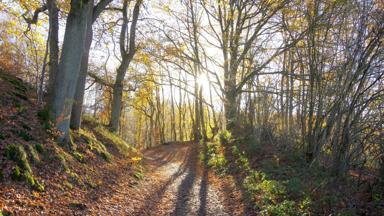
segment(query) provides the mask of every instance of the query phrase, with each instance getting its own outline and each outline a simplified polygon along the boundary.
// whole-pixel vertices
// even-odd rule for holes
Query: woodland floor
[[[85,210],[85,213],[105,215],[109,214],[116,215],[238,215],[242,214],[242,210],[238,200],[240,196],[238,191],[236,192],[234,184],[228,179],[219,179],[212,173],[208,171],[198,158],[198,151],[196,143],[188,142],[190,143],[176,143],[158,147],[148,150],[144,152],[144,165],[147,169],[144,180],[140,181],[136,186],[131,186],[129,181],[124,180],[124,176],[120,177],[114,186],[115,190],[108,191],[95,203]]]
[[[93,189],[81,190],[75,188],[71,191],[59,192],[55,189],[48,188],[46,192],[39,194],[31,193],[21,188],[14,188],[13,184],[4,187],[1,191],[3,206],[13,206],[10,211],[17,215],[149,215],[245,215],[240,193],[236,188],[234,180],[229,177],[218,177],[212,172],[207,169],[199,158],[199,144],[191,142],[175,143],[156,147],[143,152],[144,179],[139,180],[134,178],[128,164],[123,159],[114,164],[107,164],[103,169],[102,183]]]

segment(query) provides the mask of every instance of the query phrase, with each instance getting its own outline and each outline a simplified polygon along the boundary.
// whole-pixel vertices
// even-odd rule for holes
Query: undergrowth
[[[227,166],[228,162],[225,157],[224,154],[223,149],[220,143],[218,142],[207,142],[206,145],[207,152],[206,154],[207,158],[206,160],[208,167],[214,168],[217,174],[219,175],[223,175],[225,174],[227,170]]]
[[[281,216],[290,215],[294,216],[299,215],[311,215],[314,211],[314,203],[311,194],[315,188],[322,187],[326,178],[323,171],[319,168],[315,167],[307,168],[305,161],[299,159],[298,154],[294,152],[284,152],[284,154],[292,156],[293,163],[281,164],[281,155],[273,155],[267,160],[263,160],[254,167],[251,163],[249,159],[259,151],[262,147],[260,143],[256,142],[254,138],[246,140],[253,143],[247,143],[245,152],[238,145],[241,140],[234,140],[229,132],[224,131],[219,134],[218,138],[215,142],[207,143],[207,164],[220,174],[231,174],[232,170],[228,167],[234,168],[235,173],[240,174],[241,178],[240,186],[245,193],[245,197],[261,215],[272,215]],[[229,161],[226,157],[228,152],[234,158]],[[310,178],[317,179],[309,184],[307,181]],[[200,158],[204,160],[204,155],[201,151]]]
[[[236,159],[235,163],[246,176],[242,184],[248,198],[260,212],[261,215],[276,215],[280,216],[287,215],[307,215],[311,213],[312,201],[305,193],[300,193],[304,191],[304,185],[302,185],[304,179],[292,176],[293,173],[286,173],[286,171],[293,168],[288,165],[284,166],[272,166],[269,164],[262,164],[261,168],[257,170],[252,168],[247,155],[243,152],[234,144],[232,147],[232,154]],[[282,178],[282,176],[289,177],[286,179]],[[294,172],[299,172],[299,168],[298,170],[294,170]],[[272,157],[276,162],[276,158]]]
[[[207,166],[214,169],[216,173],[217,174],[221,176],[226,174],[227,172],[228,164],[228,160],[225,158],[223,146],[228,145],[231,141],[232,143],[232,136],[230,132],[228,131],[223,131],[218,134],[218,136],[211,142],[201,142],[202,147],[203,151],[200,151],[200,160],[206,162]]]

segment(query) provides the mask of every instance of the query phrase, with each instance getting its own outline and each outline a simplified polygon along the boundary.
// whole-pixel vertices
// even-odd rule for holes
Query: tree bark
[[[49,18],[49,26],[50,30],[49,37],[49,66],[48,77],[49,75],[48,86],[47,90],[48,94],[47,101],[48,109],[50,109],[50,107],[53,103],[54,93],[54,87],[56,76],[57,70],[58,72],[59,52],[58,38],[59,26],[59,19],[58,15],[59,11],[56,2],[56,0],[48,0],[47,3]]]
[[[90,48],[92,43],[93,34],[92,25],[92,20],[90,15],[87,19],[87,29],[85,43],[84,52],[82,56],[81,62],[80,73],[77,84],[76,89],[74,100],[74,102],[72,106],[72,112],[70,125],[71,129],[77,130],[80,129],[81,125],[81,119],[83,103],[84,97],[86,80],[88,69],[88,64]]]
[[[76,88],[75,99],[72,109],[71,121],[70,125],[72,129],[77,130],[81,127],[81,120],[83,105],[85,89],[86,79],[88,72],[88,65],[90,48],[92,43],[93,37],[93,31],[92,26],[95,21],[101,13],[105,8],[112,0],[101,0],[91,11],[87,19],[87,29],[85,45],[84,52],[82,57],[81,64],[80,74]],[[92,6],[94,1],[92,0]]]
[[[54,120],[56,127],[62,134],[58,140],[68,143],[70,140],[69,131],[70,119],[73,101],[78,78],[79,76],[82,56],[84,48],[87,25],[87,18],[92,8],[93,1],[79,0],[71,0],[71,6],[67,21],[63,45],[61,56],[61,60],[59,66],[57,76],[55,80],[54,91],[54,95],[52,109],[54,116]]]

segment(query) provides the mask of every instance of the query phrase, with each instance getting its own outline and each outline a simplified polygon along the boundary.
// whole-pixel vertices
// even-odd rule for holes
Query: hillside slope
[[[71,147],[61,145],[55,142],[57,133],[51,126],[47,113],[36,105],[34,90],[20,79],[0,70],[0,208],[3,215],[12,214],[20,215],[26,213],[39,214],[43,212],[53,214],[67,212],[74,208],[84,208],[85,204],[81,201],[87,199],[88,194],[98,194],[98,190],[113,183],[113,177],[123,172],[126,178],[130,178],[134,181],[142,177],[142,169],[140,163],[141,157],[136,149],[114,134],[110,133],[108,129],[89,118],[84,121],[84,126],[80,131],[72,132],[73,143]]]

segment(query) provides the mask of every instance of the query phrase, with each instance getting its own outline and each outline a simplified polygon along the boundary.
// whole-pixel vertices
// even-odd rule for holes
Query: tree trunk
[[[117,74],[113,90],[113,97],[112,102],[111,113],[110,126],[112,131],[118,132],[120,115],[121,115],[122,103],[123,83],[125,75],[130,63],[133,58],[136,51],[135,42],[136,26],[140,10],[141,0],[138,0],[135,5],[133,10],[132,21],[130,28],[129,39],[129,47],[127,52],[125,45],[125,39],[127,30],[128,20],[127,13],[128,1],[124,1],[123,14],[123,23],[122,28],[120,34],[120,50],[122,57],[122,62],[117,71]]]
[[[70,119],[73,101],[78,78],[79,77],[82,55],[84,51],[85,39],[87,24],[87,18],[93,6],[93,1],[77,0],[71,0],[71,8],[68,16],[60,62],[54,88],[54,95],[52,108],[57,129],[62,133],[59,140],[68,143],[70,140],[69,131]]]
[[[77,130],[81,127],[81,119],[83,103],[84,97],[86,80],[88,69],[88,62],[90,49],[92,42],[93,35],[92,24],[92,18],[90,15],[88,18],[86,35],[84,52],[81,61],[80,73],[77,84],[76,89],[75,95],[74,102],[72,106],[72,112],[70,126],[72,129]]]
[[[231,132],[233,132],[233,129],[236,127],[237,123],[237,115],[236,117],[237,109],[236,111],[237,105],[236,101],[237,95],[236,90],[236,86],[234,78],[230,78],[224,82],[225,86],[225,92],[224,97],[225,95],[224,107],[226,122],[226,129],[230,131]]]
[[[200,115],[201,129],[201,133],[202,137],[206,142],[207,138],[207,135],[205,122],[204,115],[203,99],[202,90],[203,92],[203,88],[204,87],[200,86],[199,97],[199,111]]]
[[[196,141],[200,140],[201,136],[200,131],[200,121],[199,104],[199,95],[197,77],[197,70],[196,68],[198,67],[195,67],[195,78],[194,76],[195,82],[194,92],[195,96],[195,102],[194,107],[195,113],[194,130],[194,140]]]
[[[72,107],[71,123],[70,125],[72,129],[77,130],[81,127],[81,119],[83,104],[85,90],[86,78],[88,70],[88,64],[90,48],[92,43],[93,37],[93,32],[92,25],[99,16],[100,14],[105,8],[112,0],[101,0],[91,11],[88,17],[86,37],[84,52],[82,58],[81,63],[80,76],[77,84],[75,96],[75,101]],[[94,0],[92,0],[92,5],[94,4]]]
[[[58,72],[59,51],[58,40],[59,24],[59,20],[58,16],[59,11],[57,7],[56,0],[48,0],[47,3],[48,10],[49,16],[49,27],[50,31],[49,36],[49,70],[48,72],[49,76],[48,85],[47,93],[48,91],[47,104],[49,109],[51,108],[49,107],[53,104],[54,92],[54,87],[56,76],[57,70]]]

